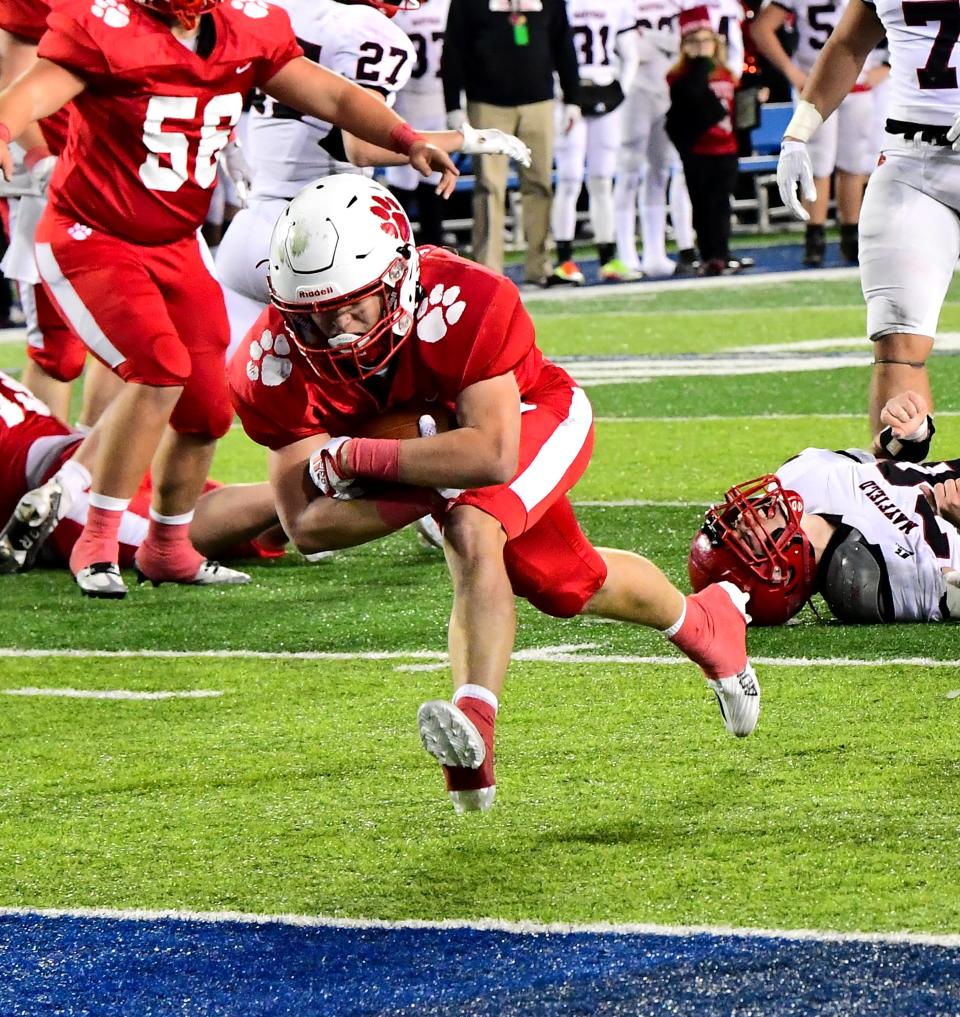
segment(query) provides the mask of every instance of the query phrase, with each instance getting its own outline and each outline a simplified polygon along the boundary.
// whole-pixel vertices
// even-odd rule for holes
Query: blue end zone
[[[960,948],[904,943],[805,940],[746,936],[582,933],[515,933],[461,929],[360,929],[166,919],[141,921],[116,919],[19,915],[0,917],[0,1013],[6,1017],[51,1014],[129,1017],[220,1015],[224,1017],[389,1014],[443,1015],[692,1014],[698,1015],[865,1014],[926,1017],[960,1012]]]

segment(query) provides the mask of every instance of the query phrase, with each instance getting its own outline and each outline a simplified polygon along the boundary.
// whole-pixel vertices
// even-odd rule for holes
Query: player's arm
[[[520,396],[514,375],[510,373],[473,383],[459,394],[457,406],[458,428],[441,434],[416,439],[352,438],[333,439],[312,455],[311,466],[315,484],[328,495],[349,491],[352,484],[363,485],[366,480],[399,484],[425,489],[470,489],[507,483],[516,473],[519,455],[520,413]]]
[[[32,67],[37,59],[37,47],[35,43],[17,36],[5,30],[0,30],[0,90],[6,89],[13,81]],[[27,152],[46,147],[46,143],[39,127],[36,123],[31,123],[23,130],[18,138],[19,145]]]
[[[832,114],[854,86],[868,56],[884,36],[884,29],[874,7],[863,0],[853,0],[846,8],[837,26],[831,34],[806,80],[801,93],[801,100],[812,105],[822,121]],[[785,132],[785,139],[808,140],[813,131],[805,132],[796,114]]]
[[[399,154],[425,177],[436,169],[444,174],[437,191],[446,195],[452,190],[458,171],[445,151],[431,144],[415,131],[383,102],[358,85],[304,57],[300,57],[289,62],[263,86],[264,90],[280,102],[335,125],[359,139]]]
[[[427,513],[433,506],[433,498],[424,493],[420,502],[405,496],[409,492],[398,492],[396,498],[359,498],[348,500],[336,497],[322,497],[310,475],[311,458],[330,440],[330,435],[318,434],[295,442],[269,454],[269,478],[281,525],[300,552],[306,555],[354,546],[385,536]]]
[[[879,434],[875,437],[871,450],[878,459],[898,459],[910,462],[923,462],[927,458],[935,428],[928,404],[921,394],[907,390],[889,399],[881,410],[880,421],[883,426]]]
[[[13,163],[8,147],[9,140],[19,138],[30,124],[52,114],[71,101],[85,89],[85,82],[68,70],[50,61],[41,58],[36,61],[33,66],[0,93],[0,166],[6,179],[10,180],[13,170]]]
[[[776,33],[786,24],[788,14],[787,10],[775,3],[767,3],[750,23],[749,32],[757,50],[764,57],[797,89],[803,89],[806,77],[785,51]]]

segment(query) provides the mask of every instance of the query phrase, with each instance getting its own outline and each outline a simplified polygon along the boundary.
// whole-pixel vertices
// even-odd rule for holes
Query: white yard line
[[[491,918],[470,920],[450,919],[435,921],[412,919],[394,921],[363,918],[337,918],[297,914],[268,914],[228,911],[152,910],[97,908],[46,908],[0,907],[0,917],[76,918],[142,922],[185,921],[214,924],[225,923],[248,925],[281,925],[305,928],[326,928],[348,930],[466,930],[524,935],[560,934],[639,935],[686,937],[705,934],[714,936],[832,942],[863,942],[960,947],[960,935],[916,933],[899,931],[879,932],[847,932],[807,929],[770,929],[701,925],[682,926],[639,923],[540,923],[529,921],[509,921]]]
[[[791,421],[814,420],[847,420],[866,421],[865,413],[818,413],[779,413],[744,415],[706,415],[666,416],[662,415],[642,416],[598,416],[594,418],[596,423],[611,424],[636,423],[650,423],[663,424],[701,422],[716,422],[731,423],[737,421]],[[960,416],[960,411],[937,410],[936,419],[949,418]]]
[[[0,693],[13,696],[29,696],[74,698],[106,700],[149,700],[192,699],[220,697],[224,694],[220,691],[208,690],[164,691],[103,690],[87,690],[71,688],[47,688],[26,687],[11,689],[0,689]]]
[[[57,659],[223,659],[297,661],[411,661],[422,662],[428,667],[447,667],[447,652],[426,650],[345,652],[321,651],[185,650],[112,650],[67,648],[61,649],[24,649],[9,647],[0,649],[0,658]],[[513,655],[514,662],[534,662],[576,664],[666,665],[689,665],[690,661],[679,655],[596,654],[597,643],[584,643],[516,649]],[[861,658],[753,657],[753,663],[767,667],[807,668],[904,666],[938,668],[960,668],[960,659],[944,660],[926,657],[890,657],[871,659]],[[413,670],[417,665],[402,665],[404,670]]]

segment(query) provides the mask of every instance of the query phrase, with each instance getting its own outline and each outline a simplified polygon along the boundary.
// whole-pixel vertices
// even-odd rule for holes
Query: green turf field
[[[850,930],[960,932],[960,806],[958,629],[948,626],[844,627],[802,613],[797,624],[750,634],[764,695],[760,725],[749,740],[731,739],[698,672],[654,633],[593,621],[555,621],[521,604],[517,648],[498,725],[498,802],[490,815],[457,818],[446,800],[438,768],[419,746],[414,717],[420,701],[448,693],[443,653],[450,596],[444,564],[405,533],[312,567],[297,557],[252,568],[255,583],[241,589],[138,588],[119,604],[83,601],[67,573],[41,571],[0,580],[0,645],[19,651],[0,657],[0,689],[207,691],[218,695],[137,701],[9,695],[0,696],[0,906],[169,908],[390,918],[475,918],[666,923]],[[684,583],[686,550],[703,509],[731,483],[767,471],[804,446],[848,447],[865,444],[869,349],[855,343],[865,320],[857,283],[761,285],[531,304],[544,350],[557,355],[684,357],[686,373],[587,387],[599,418],[595,461],[574,494],[586,531],[598,543],[637,549]],[[943,353],[933,361],[940,453],[960,455],[960,358]],[[214,475],[225,481],[263,479],[265,457],[234,428],[219,451]],[[746,355],[784,357],[778,373],[716,373],[725,356]],[[827,351],[861,355],[857,365],[801,371],[802,360]],[[16,371],[23,363],[17,348],[0,345],[0,368]],[[960,303],[954,294],[940,327],[960,331]]]

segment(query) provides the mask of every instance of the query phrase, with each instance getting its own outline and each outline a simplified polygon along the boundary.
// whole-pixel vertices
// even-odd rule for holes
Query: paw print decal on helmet
[[[250,18],[259,19],[266,17],[269,12],[268,6],[260,0],[232,0],[231,6],[236,9],[241,11]]]
[[[251,342],[249,349],[250,358],[246,367],[247,377],[252,381],[260,380],[266,387],[276,387],[288,379],[292,371],[292,362],[288,358],[290,347],[288,339],[282,334],[275,336],[268,330],[264,330],[259,338]]]
[[[92,227],[76,222],[66,229],[68,233],[74,240],[84,240],[91,236],[93,231]]]
[[[460,299],[460,287],[455,285],[445,289],[442,284],[437,284],[421,302],[417,314],[418,321],[417,335],[420,340],[427,343],[434,343],[445,337],[450,326],[455,325],[461,318],[466,307],[466,302]]]
[[[408,242],[410,238],[410,224],[400,204],[393,199],[377,195],[372,198],[371,212],[380,220],[380,225],[383,232],[404,242]]]
[[[130,10],[122,0],[95,0],[90,10],[94,16],[102,19],[105,24],[112,28],[123,28],[130,22]]]

